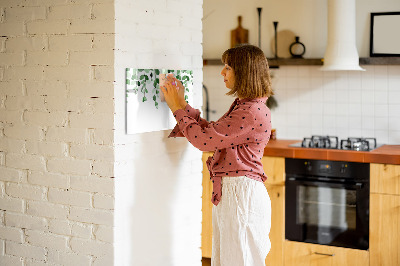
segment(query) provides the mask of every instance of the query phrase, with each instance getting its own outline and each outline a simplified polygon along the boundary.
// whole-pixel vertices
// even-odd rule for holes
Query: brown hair
[[[268,97],[273,95],[269,70],[268,62],[262,50],[255,46],[246,44],[247,45],[242,45],[226,50],[221,57],[223,63],[228,65],[234,70],[235,80],[234,88],[229,91],[226,95],[233,95],[240,98],[250,98],[252,99],[262,97]]]

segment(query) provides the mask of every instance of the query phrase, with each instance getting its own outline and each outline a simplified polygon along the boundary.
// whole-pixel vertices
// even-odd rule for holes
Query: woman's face
[[[223,69],[222,68],[221,75],[223,76],[225,85],[227,88],[232,89],[234,88],[235,81],[235,77],[233,69],[228,65],[226,63]]]

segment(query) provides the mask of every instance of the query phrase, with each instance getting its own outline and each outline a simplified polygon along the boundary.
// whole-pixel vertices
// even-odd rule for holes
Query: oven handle
[[[344,186],[349,188],[360,189],[363,187],[363,183],[361,182],[351,183],[341,182],[323,181],[319,180],[313,181],[305,180],[301,178],[292,177],[288,177],[287,180],[288,181],[300,183],[306,185],[319,185],[317,184],[327,185],[331,184],[335,185],[339,185]]]

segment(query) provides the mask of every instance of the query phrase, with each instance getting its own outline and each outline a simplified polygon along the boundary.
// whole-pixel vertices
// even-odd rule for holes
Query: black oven
[[[299,159],[287,158],[285,162],[286,178],[285,219],[285,236],[288,240],[343,247],[367,250],[369,245],[369,163],[363,163]]]

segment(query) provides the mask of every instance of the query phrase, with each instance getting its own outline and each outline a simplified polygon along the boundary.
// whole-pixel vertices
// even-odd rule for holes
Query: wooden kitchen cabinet
[[[370,163],[370,189],[371,193],[378,193],[396,195],[400,195],[400,165],[382,164],[378,164]]]
[[[283,265],[284,221],[284,182],[285,178],[284,171],[284,165],[285,159],[282,157],[263,157],[262,161],[264,168],[264,170],[268,178],[265,184],[266,187],[271,200],[272,210],[272,216],[270,238],[272,246],[270,251],[266,259],[266,265]],[[214,153],[208,152],[203,152],[203,183],[202,206],[202,257],[210,258],[212,254],[212,205],[211,201],[212,189],[212,184],[210,181],[210,176],[206,164],[208,157]]]
[[[368,251],[353,249],[339,247],[320,245],[298,242],[290,241],[286,240],[284,244],[285,248],[284,265],[287,266],[335,266],[364,266],[369,265],[369,255]]]
[[[400,183],[400,165],[378,164],[370,164],[371,172],[370,176],[371,182],[370,207],[370,266],[387,265],[400,265]]]
[[[201,241],[202,257],[211,258],[212,252],[212,207],[213,205],[211,201],[212,191],[212,183],[210,180],[210,175],[206,163],[208,157],[214,154],[211,152],[204,152],[202,157],[203,165],[203,179],[202,184],[203,188],[202,197],[202,230]]]

